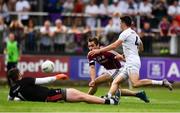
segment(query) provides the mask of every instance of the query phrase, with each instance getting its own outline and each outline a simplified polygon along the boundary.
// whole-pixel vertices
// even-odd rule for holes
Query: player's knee
[[[85,101],[85,96],[81,94],[77,95],[76,96],[77,100],[83,101],[84,99]]]
[[[84,100],[85,96],[83,93],[78,90],[73,88],[69,88],[74,96],[76,97],[76,99],[80,100]]]
[[[119,81],[114,81],[113,80],[112,85],[119,85]]]
[[[132,86],[135,88],[139,87],[138,82],[132,82]]]

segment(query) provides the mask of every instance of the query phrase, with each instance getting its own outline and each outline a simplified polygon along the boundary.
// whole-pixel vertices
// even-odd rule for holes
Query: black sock
[[[110,99],[105,99],[105,104],[110,104]]]

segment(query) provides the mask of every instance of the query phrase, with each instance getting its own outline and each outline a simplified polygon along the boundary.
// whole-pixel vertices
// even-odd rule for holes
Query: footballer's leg
[[[158,80],[144,79],[139,80],[139,74],[137,73],[130,73],[129,79],[131,80],[133,88],[134,87],[138,87],[150,85],[158,85],[166,87],[170,90],[172,90],[172,84],[165,79],[163,80]]]
[[[114,97],[109,99],[105,99],[95,96],[87,94],[78,90],[72,88],[68,88],[67,90],[66,88],[66,101],[71,102],[85,102],[95,104],[110,104],[117,105],[119,101],[119,97]]]
[[[105,73],[101,75],[95,79],[95,85],[94,86],[89,88],[88,94],[93,95],[96,93],[98,86],[99,85],[103,83],[110,82],[112,81],[112,78],[109,74]]]
[[[129,78],[131,82],[133,87],[138,87],[142,86],[151,85],[152,83],[152,81],[148,79],[139,80],[139,74],[135,72],[134,73],[130,73]]]
[[[149,103],[150,102],[147,96],[146,95],[145,91],[141,90],[143,91],[134,91],[127,89],[120,89],[121,91],[121,96],[129,96],[136,97],[147,103]]]
[[[112,83],[110,89],[108,93],[108,97],[110,97],[115,94],[116,90],[120,89],[119,88],[119,84],[126,79],[122,76],[120,75],[123,73],[119,73],[121,74],[115,78]]]

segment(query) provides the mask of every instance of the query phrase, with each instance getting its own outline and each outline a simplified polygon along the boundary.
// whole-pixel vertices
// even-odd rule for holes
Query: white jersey
[[[123,48],[123,52],[125,56],[126,62],[125,66],[126,65],[132,66],[138,66],[139,69],[141,64],[139,55],[138,50],[138,45],[140,45],[141,41],[140,37],[138,35],[135,31],[130,28],[129,28],[125,30],[119,35],[119,39],[117,40],[122,40],[123,42],[122,44]]]

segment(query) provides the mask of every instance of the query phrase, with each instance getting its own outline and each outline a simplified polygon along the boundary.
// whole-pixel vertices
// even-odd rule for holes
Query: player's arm
[[[94,58],[88,55],[89,65],[89,72],[91,80],[89,83],[90,88],[91,87],[95,85],[96,69],[95,68],[95,60],[93,59]]]
[[[49,77],[39,78],[35,78],[35,84],[40,85],[40,84],[44,84],[51,83],[57,80],[64,80],[68,79],[68,76],[64,74],[58,74],[55,76]]]
[[[95,80],[96,74],[95,65],[90,65],[90,72],[91,82],[90,80],[89,86],[94,86],[95,84]]]
[[[8,101],[21,101],[21,99],[15,96],[10,92],[9,93],[9,94],[7,98]]]
[[[92,55],[98,54],[103,52],[110,51],[115,49],[121,45],[123,41],[119,39],[117,40],[113,43],[105,47],[95,50],[89,52],[88,55],[94,56]]]
[[[139,52],[143,52],[144,51],[144,47],[142,42],[141,40],[138,46],[138,48]]]
[[[9,101],[13,101],[14,99],[15,98],[9,95],[8,96],[7,100]]]
[[[116,40],[116,41],[109,45],[105,47],[101,48],[100,49],[100,53],[103,52],[104,52],[116,49],[118,47],[122,44],[123,41],[121,40]]]
[[[114,58],[120,61],[125,61],[125,59],[124,55],[117,52],[113,50],[110,50],[112,51],[108,51],[116,55]]]
[[[11,101],[21,101],[21,99],[17,97],[12,97],[8,95],[8,99],[6,100]]]

